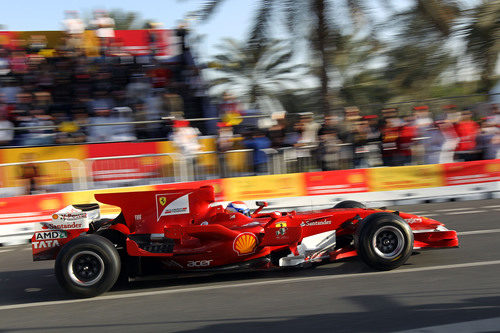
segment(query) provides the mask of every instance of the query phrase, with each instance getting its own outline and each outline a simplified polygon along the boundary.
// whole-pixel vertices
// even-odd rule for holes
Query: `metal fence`
[[[188,156],[177,153],[149,154],[91,158],[84,160],[71,159],[32,161],[14,163],[0,164],[0,197],[48,192],[59,192],[116,187],[160,184],[220,178],[251,176],[261,174],[278,174],[294,172],[320,171],[320,165],[316,162],[314,154],[317,146],[309,146],[297,148],[274,149],[270,148],[261,150],[266,156],[265,166],[257,169],[254,164],[254,157],[255,151],[251,149],[230,150],[225,152],[206,151]],[[26,169],[33,167],[35,171],[33,177],[22,174]],[[30,182],[35,184],[30,188]]]
[[[31,161],[23,162],[0,164],[0,175],[1,187],[0,196],[12,195],[33,194],[47,192],[61,192],[88,189],[84,162],[77,159],[57,159],[55,160]]]

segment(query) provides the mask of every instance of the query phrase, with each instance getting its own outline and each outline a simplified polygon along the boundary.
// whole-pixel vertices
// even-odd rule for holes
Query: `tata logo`
[[[58,240],[45,240],[41,241],[33,242],[32,245],[34,249],[50,248],[60,246]]]

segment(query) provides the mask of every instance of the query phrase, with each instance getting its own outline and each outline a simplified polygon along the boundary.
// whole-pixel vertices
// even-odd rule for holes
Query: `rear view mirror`
[[[268,205],[268,203],[264,201],[256,201],[256,205],[259,207],[267,207]]]

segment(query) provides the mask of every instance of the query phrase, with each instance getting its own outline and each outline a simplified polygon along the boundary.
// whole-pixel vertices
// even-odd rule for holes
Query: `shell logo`
[[[242,233],[235,238],[233,245],[233,250],[239,255],[245,255],[250,254],[254,252],[257,245],[257,239],[255,235],[251,233]]]

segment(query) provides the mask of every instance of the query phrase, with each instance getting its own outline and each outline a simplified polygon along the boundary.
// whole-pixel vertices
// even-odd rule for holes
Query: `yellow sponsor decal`
[[[278,228],[285,227],[285,228],[287,227],[287,223],[285,222],[279,222],[275,224],[275,227]]]
[[[237,200],[247,200],[280,197],[287,197],[302,196],[306,195],[304,176],[303,174],[285,174],[283,175],[271,175],[251,177],[228,178],[222,180],[226,200],[230,201]]]
[[[236,237],[233,244],[233,248],[235,252],[239,255],[245,255],[253,253],[257,245],[257,239],[255,235],[251,233],[242,233]]]
[[[166,202],[166,197],[159,197],[159,201],[160,205],[164,206]]]
[[[370,191],[383,191],[400,190],[433,187],[445,186],[445,182],[444,171],[441,165],[425,165],[421,166],[411,166],[379,168],[368,169],[367,171],[369,187]]]

